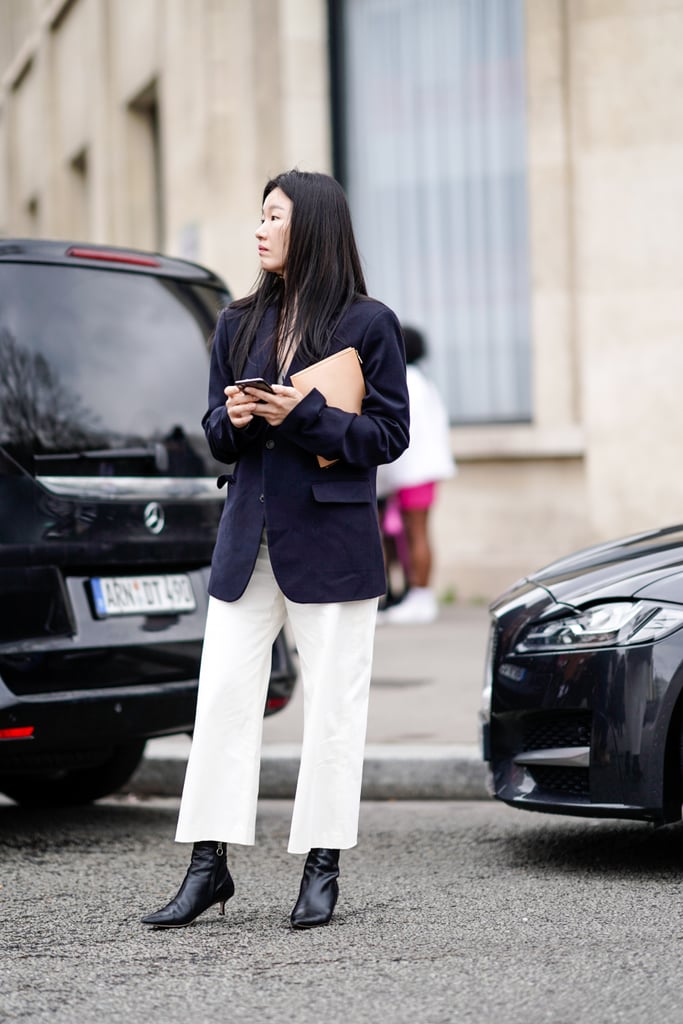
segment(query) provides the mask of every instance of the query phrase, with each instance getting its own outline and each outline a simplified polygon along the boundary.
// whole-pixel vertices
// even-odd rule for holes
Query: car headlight
[[[623,601],[595,605],[564,617],[532,624],[522,636],[515,647],[515,652],[522,653],[637,644],[656,640],[683,626],[683,608],[672,606],[664,606],[648,601]]]

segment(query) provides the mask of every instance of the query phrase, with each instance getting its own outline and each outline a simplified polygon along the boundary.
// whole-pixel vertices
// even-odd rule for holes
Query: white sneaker
[[[398,624],[424,624],[434,622],[438,617],[438,603],[433,590],[428,587],[418,587],[410,589],[402,601],[382,612],[382,623],[393,625]]]

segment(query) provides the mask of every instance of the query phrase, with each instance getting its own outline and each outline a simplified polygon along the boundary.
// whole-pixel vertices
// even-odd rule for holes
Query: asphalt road
[[[285,854],[290,805],[286,800],[261,803],[257,846],[229,851],[238,890],[223,919],[212,909],[188,929],[154,932],[139,925],[139,916],[170,898],[183,876],[188,850],[170,842],[178,806],[172,799],[143,803],[129,798],[62,813],[27,811],[5,803],[0,811],[0,1020],[57,1024],[171,1024],[193,1022],[324,1024],[488,1022],[677,1022],[683,1018],[683,999],[679,979],[683,932],[680,892],[683,827],[654,831],[644,825],[535,816],[486,802],[364,803],[362,811],[362,842],[342,857],[341,899],[332,925],[310,932],[294,932],[287,926],[303,860]]]

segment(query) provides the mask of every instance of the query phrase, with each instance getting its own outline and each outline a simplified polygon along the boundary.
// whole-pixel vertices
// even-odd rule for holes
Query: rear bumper
[[[38,769],[43,759],[66,762],[80,755],[149,738],[193,731],[199,671],[207,606],[206,581],[208,569],[189,570],[198,607],[190,613],[154,616],[139,614],[98,619],[91,608],[87,577],[66,577],[69,617],[73,625],[69,633],[0,644],[0,772]],[[283,632],[274,643],[270,683],[264,714],[273,714],[288,705],[296,680],[296,669]]]
[[[72,755],[152,737],[190,731],[193,725],[206,605],[206,569],[189,571],[198,607],[191,613],[153,617],[142,614],[96,619],[89,598],[88,577],[66,576],[64,592],[72,628],[68,634],[49,635],[0,644],[0,772],[28,769],[47,756]],[[18,739],[16,730],[30,731],[30,737]]]
[[[0,773],[37,770],[45,763],[68,762],[71,757],[100,748],[124,745],[132,741],[193,731],[198,685],[196,677],[174,681],[139,682],[129,685],[64,690],[16,695],[0,679]],[[284,633],[280,633],[273,647],[272,666],[264,715],[269,715],[285,709],[296,685],[297,672]],[[2,738],[3,734],[11,736],[23,733],[23,738]],[[199,670],[199,647],[194,669]]]
[[[197,691],[196,679],[181,683],[153,684],[79,692],[60,692],[16,698],[10,701],[6,692],[0,712],[0,731],[33,728],[30,738],[0,740],[0,772],[23,771],[40,768],[46,759],[54,759],[54,755],[126,744],[134,740],[191,731],[193,726]]]

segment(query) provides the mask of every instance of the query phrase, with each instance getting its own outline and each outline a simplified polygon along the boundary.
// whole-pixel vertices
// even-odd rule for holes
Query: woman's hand
[[[232,424],[237,428],[245,427],[256,415],[265,419],[270,426],[279,426],[289,413],[304,397],[296,388],[273,384],[273,394],[248,387],[243,391],[233,385],[225,387],[227,413]]]
[[[261,401],[257,401],[253,410],[253,415],[263,417],[271,427],[280,425],[289,413],[303,398],[303,394],[294,388],[278,384],[272,384],[273,394],[266,392],[253,390],[248,388],[246,390],[258,395]]]
[[[225,387],[224,392],[226,396],[226,410],[231,423],[234,427],[239,429],[245,427],[253,418],[253,411],[256,403],[254,398],[248,395],[235,385]]]

